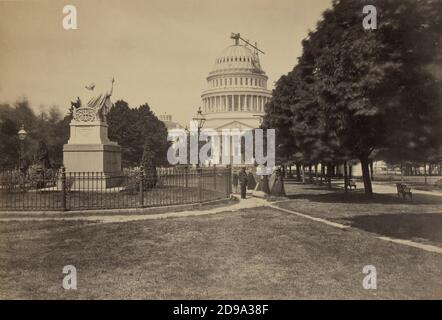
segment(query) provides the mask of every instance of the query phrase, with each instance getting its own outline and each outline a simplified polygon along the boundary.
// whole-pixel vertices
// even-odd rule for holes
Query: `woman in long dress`
[[[280,168],[278,168],[275,172],[275,180],[272,186],[271,187],[271,194],[277,196],[286,196],[284,185],[283,176],[283,174]]]
[[[248,174],[247,181],[247,188],[250,190],[254,190],[256,186],[256,182],[255,178],[253,174],[254,173],[250,171]]]

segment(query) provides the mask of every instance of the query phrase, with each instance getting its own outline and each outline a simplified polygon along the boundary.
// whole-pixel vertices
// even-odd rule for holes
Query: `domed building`
[[[267,89],[267,84],[268,78],[261,66],[258,54],[258,49],[247,42],[243,40],[244,44],[240,43],[241,38],[239,34],[232,34],[231,38],[235,40],[234,44],[224,49],[216,59],[212,70],[207,77],[207,87],[202,93],[202,108],[206,121],[204,127],[217,130],[228,129],[238,129],[242,130],[258,128],[260,124],[260,120],[264,113],[264,107],[271,97],[271,91]]]

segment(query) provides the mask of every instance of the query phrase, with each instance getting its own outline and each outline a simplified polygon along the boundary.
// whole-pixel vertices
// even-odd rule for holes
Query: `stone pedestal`
[[[106,123],[101,121],[80,121],[72,120],[70,124],[70,138],[68,142],[63,148],[63,162],[66,169],[67,176],[73,177],[72,186],[73,189],[84,189],[84,186],[96,186],[97,189],[117,186],[120,182],[119,176],[121,176],[121,147],[115,142],[108,140],[108,127]]]

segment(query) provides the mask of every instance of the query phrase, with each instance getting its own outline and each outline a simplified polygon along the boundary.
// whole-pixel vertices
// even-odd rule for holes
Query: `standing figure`
[[[71,102],[71,106],[69,110],[75,120],[80,121],[99,121],[106,122],[106,117],[110,110],[112,106],[111,97],[113,93],[113,85],[115,81],[113,78],[111,81],[111,86],[110,90],[102,89],[98,87],[93,83],[85,86],[86,91],[80,99],[78,96],[76,102]],[[87,109],[92,110],[92,112],[88,112],[85,116]],[[80,109],[86,109],[85,111]]]
[[[239,180],[238,175],[237,173],[233,173],[232,178],[232,183],[235,188],[235,193],[239,192],[238,191],[238,182]]]
[[[247,188],[250,190],[254,190],[256,186],[256,182],[253,172],[251,171],[253,170],[249,171],[247,178],[248,180],[247,184]]]
[[[239,175],[239,180],[241,192],[241,199],[246,199],[247,182],[248,180],[246,171],[245,167],[243,167],[240,172]]]
[[[284,180],[283,173],[279,167],[275,172],[275,179],[274,183],[271,188],[271,194],[277,196],[286,196],[285,191],[284,184]]]

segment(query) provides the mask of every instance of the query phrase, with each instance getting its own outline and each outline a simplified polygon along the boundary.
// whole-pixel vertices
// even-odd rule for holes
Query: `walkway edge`
[[[325,219],[314,217],[307,215],[291,210],[286,209],[270,204],[268,206],[277,210],[296,215],[313,221],[319,222],[341,229],[347,229],[351,227],[349,226],[329,221]]]
[[[10,215],[25,215],[28,217],[36,216],[35,217],[43,216],[48,217],[52,216],[57,217],[69,217],[79,215],[95,215],[118,214],[148,214],[152,212],[169,212],[178,210],[183,211],[194,209],[198,209],[204,206],[222,204],[230,202],[234,205],[235,203],[229,198],[224,198],[222,199],[212,200],[199,203],[182,204],[174,205],[138,208],[105,209],[76,210],[62,211],[49,210],[39,211],[26,211],[22,210],[8,211],[0,211],[0,217]]]

